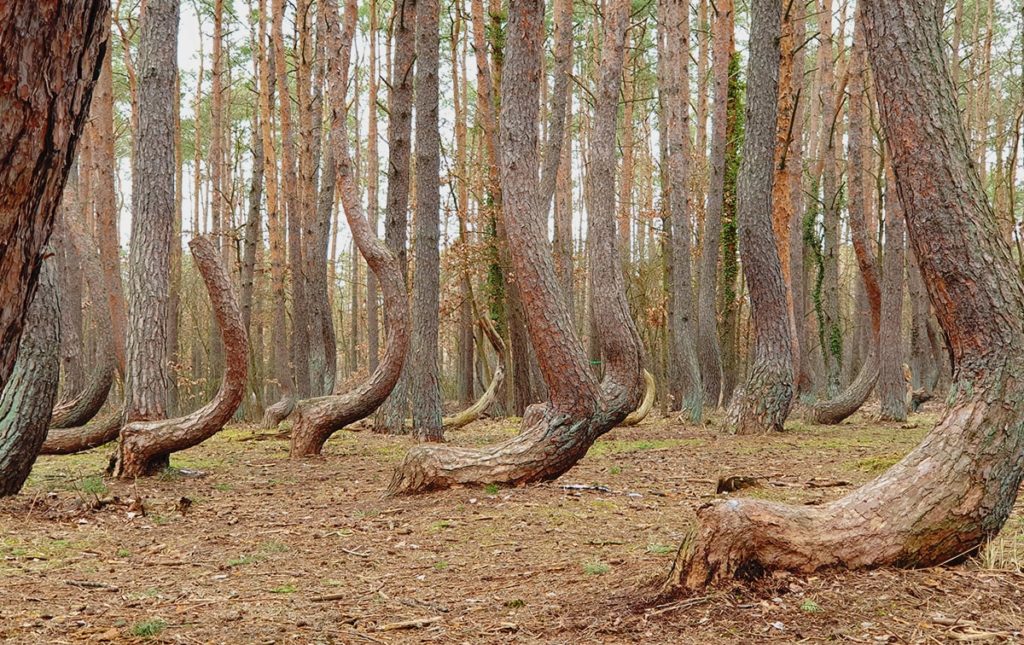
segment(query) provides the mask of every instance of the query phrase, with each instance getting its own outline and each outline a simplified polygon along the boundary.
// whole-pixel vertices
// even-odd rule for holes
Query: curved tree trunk
[[[107,44],[106,19],[110,4],[104,0],[85,0],[75,3],[6,2],[0,5],[0,86],[6,89],[0,93],[0,214],[0,326],[0,388],[4,387],[13,369],[26,314],[34,295],[42,260],[42,247],[48,241],[77,143],[84,123]]]
[[[447,429],[457,429],[463,427],[476,420],[495,402],[499,390],[505,378],[506,370],[506,348],[503,340],[496,330],[490,317],[486,314],[479,319],[478,323],[495,351],[498,363],[487,389],[473,404],[452,417],[443,418],[443,426]],[[472,373],[468,376],[472,379]]]
[[[129,478],[152,475],[167,462],[167,455],[199,444],[223,428],[238,408],[243,398],[247,378],[248,358],[247,336],[229,277],[219,258],[219,253],[210,237],[194,237],[189,244],[197,266],[204,279],[220,331],[225,353],[225,373],[217,394],[207,405],[188,415],[177,418],[127,423],[121,430],[121,440],[115,462],[112,469],[114,475],[121,478]]]
[[[777,100],[781,9],[779,3],[768,0],[755,0],[752,4],[750,54],[747,77],[748,83],[747,125],[737,189],[738,234],[744,274],[750,292],[751,318],[754,329],[754,351],[742,397],[738,402],[737,434],[754,434],[782,430],[793,400],[793,376],[791,332],[784,279],[772,225],[772,191],[774,152],[777,120]]]
[[[107,444],[117,438],[123,424],[125,410],[123,406],[101,418],[95,418],[83,426],[59,428],[50,427],[39,454],[54,455],[63,455],[81,452]]]
[[[734,499],[713,504],[698,511],[699,526],[684,543],[669,581],[692,590],[732,577],[750,578],[777,569],[806,573],[832,568],[928,567],[968,557],[999,532],[1014,504],[1022,478],[1024,402],[1024,331],[1018,322],[1024,317],[1024,288],[970,155],[946,61],[941,30],[941,7],[931,0],[876,0],[861,6],[884,130],[911,241],[919,258],[928,291],[951,345],[955,369],[949,406],[939,422],[918,447],[881,476],[839,500],[820,506],[791,506],[772,502]]]
[[[96,245],[75,214],[64,218],[67,237],[71,243],[78,251],[86,284],[92,301],[91,312],[95,325],[97,362],[90,374],[86,387],[73,398],[53,409],[50,422],[50,428],[71,428],[86,424],[99,412],[106,400],[113,382],[116,366],[112,319],[108,302],[108,291]]]
[[[321,24],[331,63],[329,79],[332,133],[330,137],[335,167],[325,168],[325,172],[336,172],[336,180],[347,220],[358,248],[377,277],[385,303],[384,311],[387,330],[384,355],[370,377],[348,393],[338,396],[327,396],[300,401],[296,407],[290,453],[293,458],[319,455],[326,440],[336,431],[369,415],[383,403],[399,378],[409,344],[409,322],[408,301],[404,279],[398,260],[376,237],[370,227],[358,196],[358,189],[348,148],[345,95],[356,16],[355,0],[346,0],[344,25],[339,34],[335,0],[320,0]]]
[[[407,225],[411,167],[410,161],[415,48],[416,0],[398,0],[395,9],[393,32],[395,44],[389,100],[388,141],[388,174],[385,222],[385,245],[398,258],[400,274],[404,283],[408,274],[407,243]],[[376,415],[374,431],[395,434],[404,434],[408,408],[408,395],[407,370],[403,368],[398,381]]]
[[[657,385],[653,374],[645,369],[643,373],[645,388],[644,396],[638,408],[629,414],[619,425],[621,427],[626,427],[638,425],[649,413],[653,407],[657,389]]]
[[[605,10],[605,32],[594,129],[595,150],[590,163],[595,186],[606,192],[597,198],[592,212],[591,269],[607,287],[594,292],[595,306],[607,368],[604,383],[599,385],[593,375],[556,280],[538,186],[538,107],[544,7],[542,0],[510,0],[507,46],[504,70],[500,138],[504,214],[512,263],[521,291],[529,331],[552,400],[547,405],[531,407],[518,437],[482,450],[434,445],[414,446],[396,470],[388,490],[393,494],[419,492],[464,484],[502,483],[517,484],[556,478],[582,458],[593,442],[627,416],[640,400],[642,348],[626,302],[615,235],[614,146],[616,109],[629,9],[629,0],[614,0]]]
[[[882,295],[873,237],[870,232],[873,222],[869,222],[870,210],[867,206],[863,167],[865,139],[869,134],[864,113],[865,99],[866,56],[862,20],[857,19],[849,71],[849,85],[850,93],[848,145],[849,222],[854,249],[870,314],[870,335],[867,355],[856,376],[848,387],[832,398],[812,406],[810,415],[815,424],[838,424],[857,411],[873,391],[879,375],[879,336]]]
[[[57,295],[55,260],[49,259],[40,266],[38,287],[25,319],[25,331],[22,335],[17,359],[11,377],[0,395],[0,497],[17,494],[28,477],[45,437],[52,407],[57,395],[59,376],[60,316]]]

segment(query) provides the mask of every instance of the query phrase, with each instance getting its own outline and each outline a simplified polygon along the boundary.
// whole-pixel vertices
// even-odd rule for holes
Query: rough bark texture
[[[115,440],[118,436],[124,421],[124,408],[123,406],[101,417],[96,417],[83,426],[60,428],[50,428],[46,435],[40,454],[48,455],[53,454],[72,454],[101,446]]]
[[[0,341],[0,389],[4,386],[14,366],[25,317],[34,294],[42,259],[42,246],[48,241],[77,142],[89,109],[89,104],[106,48],[108,2],[89,0],[66,6],[57,3],[9,2],[0,6],[0,126],[0,241]]]
[[[570,87],[573,59],[572,53],[573,35],[573,0],[555,0],[553,11],[554,33],[553,38],[554,42],[552,67],[554,71],[550,108],[550,115],[547,128],[547,141],[544,153],[540,187],[541,191],[543,212],[548,213],[556,188],[559,170],[562,164],[563,150],[571,143],[566,136],[567,131],[568,109],[570,102]]]
[[[414,436],[421,441],[442,441],[443,433],[439,374],[438,337],[440,294],[440,259],[439,255],[440,233],[440,140],[438,116],[439,25],[440,5],[439,0],[418,0],[416,30],[415,135],[416,201],[414,248],[415,265],[413,275],[413,322],[411,350],[416,359],[409,363],[410,391]]]
[[[729,81],[729,64],[733,48],[733,4],[731,0],[719,0],[716,4],[712,50],[714,101],[711,119],[712,123],[710,166],[711,173],[704,226],[704,232],[700,258],[700,278],[698,282],[697,350],[704,391],[704,403],[713,408],[720,406],[722,395],[723,369],[716,310],[717,300],[716,289],[724,205]]]
[[[685,410],[690,420],[697,422],[702,418],[704,395],[696,348],[695,307],[691,268],[691,246],[692,226],[687,194],[690,170],[689,81],[688,67],[689,53],[689,0],[663,0],[668,3],[663,13],[665,34],[661,54],[666,63],[660,67],[661,75],[659,82],[665,108],[667,137],[667,197],[669,204],[672,252],[671,273],[672,292],[670,318],[670,355],[672,362],[672,391],[677,398],[675,407]]]
[[[907,384],[904,371],[902,321],[903,315],[905,246],[904,241],[904,218],[895,189],[895,183],[890,170],[885,213],[884,285],[881,300],[880,357],[880,372],[878,386],[878,393],[880,401],[880,417],[885,420],[904,421],[907,416]]]
[[[225,373],[216,396],[202,408],[186,416],[169,419],[129,422],[122,428],[117,457],[112,469],[115,476],[122,478],[131,478],[156,474],[167,461],[167,455],[199,444],[223,428],[238,408],[243,398],[247,378],[248,358],[247,336],[229,277],[220,260],[218,251],[210,237],[194,237],[189,244],[196,264],[204,280],[221,335],[225,354]]]
[[[955,369],[949,405],[940,421],[917,448],[881,476],[843,498],[821,506],[793,506],[763,501],[734,499],[709,505],[698,512],[699,527],[684,542],[669,581],[692,590],[729,577],[754,577],[778,568],[805,574],[825,569],[934,566],[969,556],[999,531],[1013,507],[1024,472],[1024,380],[1020,379],[1024,348],[1024,331],[1018,323],[1024,314],[1024,288],[971,159],[944,53],[939,13],[933,0],[876,0],[861,7],[881,115],[911,242],[920,259],[928,291],[950,343]]]
[[[768,0],[753,0],[752,5],[750,51],[745,136],[737,187],[738,238],[744,273],[750,293],[751,319],[754,329],[754,351],[739,407],[739,416],[735,431],[739,434],[751,434],[782,430],[793,400],[793,373],[790,323],[780,259],[772,226],[772,188],[777,106],[780,24],[781,16],[779,3]]]
[[[65,214],[65,233],[68,243],[75,247],[81,259],[81,268],[91,301],[90,314],[94,321],[96,356],[85,387],[73,397],[53,408],[50,423],[51,428],[70,428],[86,424],[99,412],[107,398],[112,385],[116,366],[113,335],[106,283],[96,245],[85,230],[77,215]]]
[[[21,337],[17,359],[10,378],[0,394],[0,497],[17,494],[28,477],[45,437],[52,407],[56,399],[59,379],[60,316],[57,293],[55,260],[44,260],[39,270],[39,284],[24,321],[25,330]]]
[[[840,190],[836,154],[836,144],[841,142],[840,119],[831,117],[838,112],[835,88],[833,33],[833,0],[822,0],[818,10],[819,48],[819,99],[821,103],[821,118],[826,120],[821,124],[819,149],[821,174],[823,223],[821,268],[822,278],[818,307],[819,335],[826,374],[826,393],[830,399],[840,394],[843,341],[839,310],[839,280]]]
[[[123,378],[126,373],[127,310],[121,271],[119,247],[117,200],[115,172],[116,164],[115,150],[112,63],[112,48],[108,47],[103,56],[90,116],[94,145],[92,174],[95,180],[95,232],[106,281],[115,354],[119,372]],[[104,23],[106,32],[110,30],[110,17],[108,13]]]
[[[538,187],[538,109],[544,6],[540,0],[512,0],[509,7],[508,44],[503,80],[500,138],[504,213],[511,258],[524,301],[528,327],[552,401],[545,406],[532,406],[523,420],[523,431],[515,438],[484,450],[421,444],[411,450],[395,472],[389,489],[390,493],[412,493],[460,485],[493,482],[516,484],[556,478],[582,457],[595,439],[627,416],[641,398],[642,348],[629,313],[617,254],[613,200],[591,214],[600,222],[593,227],[591,271],[601,271],[606,287],[595,293],[606,367],[604,384],[599,385],[593,376],[556,280]],[[599,173],[614,191],[614,154],[615,106],[613,98],[618,92],[629,7],[627,0],[618,0],[607,7],[598,104],[610,107],[600,119],[596,139],[606,145],[595,150]]]
[[[166,415],[168,372],[165,321],[167,317],[169,293],[169,259],[175,198],[174,122],[173,106],[177,99],[175,84],[179,0],[148,0],[140,18],[138,101],[138,129],[134,140],[131,245],[129,257],[127,367],[126,390],[128,399],[127,422],[163,419]]]
[[[346,217],[354,239],[369,267],[377,276],[385,302],[384,310],[386,327],[385,350],[377,367],[367,379],[344,395],[320,397],[301,401],[296,406],[290,453],[293,458],[319,455],[327,439],[336,431],[373,413],[387,397],[398,380],[408,349],[409,325],[409,311],[404,279],[399,262],[393,253],[377,239],[368,222],[358,194],[356,176],[347,146],[345,90],[348,83],[348,70],[356,18],[356,0],[346,0],[344,24],[339,33],[337,6],[333,0],[320,0],[321,23],[331,67],[329,77],[333,158],[336,164],[334,168],[325,168],[325,173],[336,172],[336,179]]]
[[[873,234],[874,222],[871,218],[871,210],[866,202],[866,186],[863,160],[869,134],[865,112],[865,93],[866,57],[862,20],[858,19],[856,27],[849,71],[850,103],[849,112],[850,124],[848,138],[848,206],[851,235],[861,278],[861,290],[869,310],[867,352],[859,370],[848,386],[828,400],[817,402],[811,409],[811,417],[817,424],[838,424],[858,410],[874,389],[879,373],[879,336],[882,295]]]
[[[388,183],[386,198],[385,245],[398,259],[403,286],[408,275],[407,242],[407,212],[410,184],[410,158],[412,127],[412,112],[415,48],[416,0],[399,0],[394,19],[395,42],[392,79],[389,97],[389,109],[388,140],[389,144]],[[375,419],[375,430],[397,434],[404,433],[408,406],[408,386],[405,368]],[[385,315],[385,334],[391,334],[387,327],[387,315]]]

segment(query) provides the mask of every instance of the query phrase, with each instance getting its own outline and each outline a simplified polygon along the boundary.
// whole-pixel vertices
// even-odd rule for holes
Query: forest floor
[[[578,466],[554,483],[518,488],[461,489],[407,498],[382,498],[393,468],[411,443],[403,438],[343,431],[328,443],[323,460],[289,461],[287,440],[237,425],[171,460],[175,468],[161,477],[127,483],[102,478],[110,447],[71,457],[41,457],[23,494],[0,504],[0,641],[23,643],[103,642],[352,643],[538,643],[975,642],[1024,641],[1024,509],[1020,504],[1001,535],[981,555],[957,567],[778,577],[670,604],[654,597],[697,507],[713,497],[720,476],[758,476],[761,485],[735,494],[808,504],[826,501],[875,476],[912,448],[935,421],[935,409],[913,416],[906,424],[881,424],[862,413],[839,427],[812,426],[793,419],[784,434],[762,438],[724,435],[718,422],[692,428],[661,418],[603,436]],[[516,420],[483,421],[449,436],[453,443],[480,446],[515,434]]]

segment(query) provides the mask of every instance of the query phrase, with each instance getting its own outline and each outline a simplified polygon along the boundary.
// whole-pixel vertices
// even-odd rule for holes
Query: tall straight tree
[[[408,276],[407,239],[410,168],[414,66],[416,55],[416,26],[417,0],[399,0],[395,5],[394,28],[394,56],[389,101],[388,140],[389,144],[388,181],[386,200],[385,245],[398,259],[404,281]],[[375,429],[395,434],[404,433],[408,398],[407,370],[403,367],[402,374],[375,418]]]
[[[148,0],[141,12],[138,61],[138,117],[134,143],[132,178],[132,219],[128,276],[128,330],[126,394],[128,398],[126,416],[128,422],[165,419],[169,378],[165,323],[169,297],[169,260],[175,205],[174,105],[178,98],[176,89],[179,0]],[[166,455],[157,455],[149,466],[154,470],[167,463]]]
[[[521,287],[529,331],[552,399],[547,405],[532,406],[524,418],[522,433],[505,442],[486,449],[453,448],[435,445],[414,446],[396,470],[389,489],[393,493],[412,493],[464,484],[493,482],[522,483],[556,478],[574,465],[596,440],[635,409],[642,395],[642,347],[628,308],[616,245],[615,220],[615,141],[617,106],[630,4],[627,0],[614,0],[606,7],[600,78],[597,88],[593,163],[601,193],[595,204],[601,204],[591,215],[592,250],[590,272],[599,274],[606,288],[595,290],[595,307],[606,365],[604,382],[597,383],[556,280],[539,187],[539,94],[544,13],[542,0],[511,0],[509,7],[508,40],[503,78],[504,93],[500,121],[500,152],[504,213],[513,268]]]
[[[717,300],[716,291],[724,201],[728,115],[729,65],[733,50],[734,10],[732,0],[719,0],[715,5],[712,51],[712,69],[714,100],[711,120],[712,124],[710,164],[711,175],[705,216],[703,242],[701,250],[698,286],[697,347],[706,404],[714,408],[718,406],[722,397],[723,366],[719,338],[716,307]]]
[[[1024,473],[1020,457],[1024,448],[1024,327],[1024,286],[974,165],[945,54],[941,4],[930,0],[875,0],[861,6],[880,114],[911,242],[919,260],[931,301],[949,340],[954,366],[953,384],[946,412],[920,445],[878,478],[834,502],[816,506],[793,506],[760,500],[733,499],[703,507],[698,513],[699,528],[687,537],[670,580],[692,590],[719,580],[786,569],[804,574],[826,569],[936,566],[969,556],[1000,531],[1014,504]]]
[[[702,418],[704,395],[695,344],[696,323],[691,267],[691,246],[692,226],[687,194],[690,170],[689,81],[688,67],[690,34],[688,0],[661,0],[667,4],[662,14],[664,37],[658,41],[664,45],[660,55],[665,58],[665,64],[660,66],[661,76],[659,82],[666,116],[667,142],[667,197],[669,204],[672,249],[671,272],[672,293],[670,318],[671,324],[670,355],[673,369],[672,392],[678,398],[675,406],[686,410],[691,420],[698,421]]]
[[[897,193],[895,180],[890,169],[887,175],[887,186],[885,208],[885,239],[883,285],[881,300],[881,310],[880,357],[878,391],[880,402],[880,417],[886,420],[905,421],[907,416],[906,384],[903,366],[903,338],[902,329],[904,286],[905,232],[904,217]]]
[[[751,6],[751,30],[747,94],[746,129],[737,188],[737,212],[739,247],[750,296],[751,319],[754,330],[754,348],[740,404],[736,433],[747,434],[780,431],[789,413],[793,397],[793,374],[791,336],[785,284],[772,225],[772,189],[777,109],[779,46],[781,19],[779,3],[771,0],[754,0]]]

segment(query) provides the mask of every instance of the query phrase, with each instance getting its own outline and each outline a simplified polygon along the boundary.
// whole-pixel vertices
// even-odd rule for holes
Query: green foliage
[[[496,495],[500,492],[500,487],[494,483],[489,483],[484,488],[485,493],[489,495]]]
[[[296,586],[290,583],[276,587],[276,588],[270,590],[271,593],[280,594],[288,594],[295,593],[297,590]]]
[[[817,613],[823,610],[821,608],[813,599],[807,599],[800,605],[800,609],[805,612],[812,613]]]
[[[658,555],[668,555],[673,554],[676,550],[676,548],[670,545],[653,543],[648,545],[646,551],[651,554]]]
[[[584,572],[589,575],[602,575],[609,572],[611,569],[610,565],[597,561],[584,563],[583,568]]]
[[[80,487],[83,492],[98,495],[105,494],[108,490],[101,476],[89,476],[81,480]]]
[[[137,623],[132,626],[130,631],[133,636],[145,638],[151,638],[157,636],[167,627],[167,623],[161,619],[149,619],[144,621]]]

